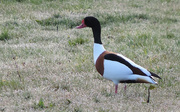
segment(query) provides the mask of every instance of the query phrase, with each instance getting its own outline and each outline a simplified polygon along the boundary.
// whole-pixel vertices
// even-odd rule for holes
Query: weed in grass
[[[44,109],[46,106],[45,107],[44,102],[42,98],[41,97],[39,101],[37,105],[37,103],[34,103],[34,106],[33,104],[32,108],[37,109]]]
[[[71,46],[75,46],[79,44],[83,44],[88,42],[88,39],[85,39],[81,37],[77,37],[79,38],[73,39],[68,41],[68,44]]]
[[[55,103],[49,103],[48,106],[48,108],[52,108],[56,106]]]
[[[8,30],[4,30],[0,35],[0,40],[2,41],[6,41],[10,39],[11,39],[11,37]]]

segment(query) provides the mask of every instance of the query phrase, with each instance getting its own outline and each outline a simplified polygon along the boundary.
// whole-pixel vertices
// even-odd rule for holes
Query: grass
[[[23,85],[20,85],[22,84],[18,81],[12,80],[9,81],[3,80],[0,81],[0,86],[1,90],[5,90],[9,89],[14,90],[23,89]]]
[[[9,33],[8,30],[4,30],[0,35],[0,40],[2,41],[6,41],[10,39],[11,38]]]
[[[42,20],[36,20],[37,23],[43,26],[50,26],[51,25],[58,26],[61,25],[59,26],[65,25],[69,30],[69,28],[73,28],[78,25],[78,21],[75,21],[68,18],[61,18],[60,15],[53,15],[55,16]]]
[[[86,111],[109,112],[126,111],[131,112],[140,111],[138,112],[150,111],[163,112],[176,111],[179,109],[180,91],[179,74],[180,70],[179,66],[180,60],[180,36],[179,32],[180,26],[180,16],[179,0],[154,0],[148,1],[140,0],[134,1],[114,0],[110,1],[78,0],[0,0],[0,65],[0,111],[63,111],[82,112]],[[119,84],[118,94],[114,96],[114,87],[113,83],[102,78],[95,69],[93,62],[93,45],[92,30],[87,28],[79,30],[74,28],[81,23],[81,19],[89,15],[97,17],[100,21],[102,25],[102,42],[107,50],[121,53],[139,64],[162,77],[162,80],[157,80],[159,84],[155,88],[151,90],[150,104],[145,103],[147,99],[147,90],[150,85],[144,84],[127,84],[126,95],[123,90],[123,84]]]
[[[84,44],[84,43],[89,41],[86,39],[81,38],[83,37],[78,37],[78,38],[70,40],[68,42],[70,46],[75,46],[79,44],[80,46],[80,44]]]

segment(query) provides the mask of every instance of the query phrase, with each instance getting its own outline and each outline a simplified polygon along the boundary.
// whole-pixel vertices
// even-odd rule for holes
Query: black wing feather
[[[113,61],[116,61],[121,63],[125,65],[131,69],[134,74],[140,74],[138,75],[148,76],[143,72],[139,69],[140,68],[135,67],[132,65],[122,57],[117,55],[113,53],[109,53],[111,54],[107,54],[104,56],[104,60],[105,59]],[[152,76],[156,77],[160,79],[162,78],[160,77],[154,73],[150,72]]]
[[[132,65],[122,57],[112,53],[108,54],[107,53],[104,57],[104,59],[105,59],[113,61],[116,61],[121,63],[125,65],[131,69],[133,73],[134,74],[138,74],[144,76],[148,76],[143,72],[139,69],[140,68],[135,67]]]
[[[112,61],[116,61],[121,63],[129,67],[130,68],[134,67],[127,61],[123,58],[115,54],[111,53],[110,54],[106,54],[104,57],[104,59],[111,60]]]

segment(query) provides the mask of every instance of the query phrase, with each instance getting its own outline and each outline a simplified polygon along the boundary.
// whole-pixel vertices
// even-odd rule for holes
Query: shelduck
[[[118,85],[118,83],[146,83],[157,84],[153,78],[151,77],[153,76],[158,78],[161,79],[159,76],[154,73],[149,71],[146,69],[135,63],[131,60],[121,54],[116,53],[107,51],[104,47],[101,40],[101,26],[99,21],[95,17],[89,16],[83,19],[81,25],[76,27],[78,29],[88,27],[92,28],[92,30],[94,38],[94,46],[93,51],[94,63],[97,71],[106,79],[113,81],[113,82],[115,85],[115,93],[117,93]]]

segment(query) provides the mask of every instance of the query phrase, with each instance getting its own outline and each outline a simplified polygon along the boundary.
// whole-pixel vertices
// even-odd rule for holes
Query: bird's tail
[[[150,72],[152,76],[157,78],[161,79],[161,77],[154,73]]]

